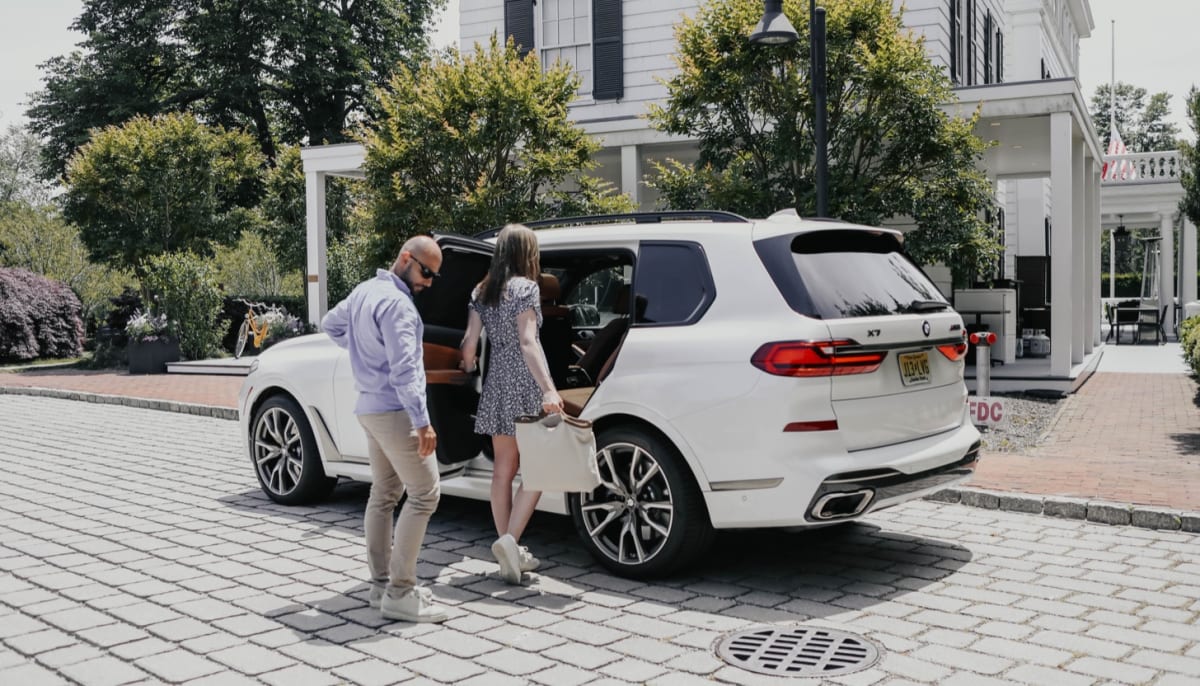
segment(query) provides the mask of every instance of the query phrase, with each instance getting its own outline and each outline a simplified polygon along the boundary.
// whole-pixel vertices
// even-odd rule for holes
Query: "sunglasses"
[[[410,252],[410,257],[420,268],[421,275],[425,278],[432,280],[440,277],[441,274],[429,268],[425,265],[413,255]]]

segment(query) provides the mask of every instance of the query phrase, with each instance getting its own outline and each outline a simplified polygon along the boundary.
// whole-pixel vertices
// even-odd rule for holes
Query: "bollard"
[[[990,346],[996,342],[996,334],[988,331],[981,331],[969,334],[969,342],[976,346],[975,360],[976,364],[976,389],[975,396],[980,397],[990,396],[990,370],[991,366],[990,353]]]

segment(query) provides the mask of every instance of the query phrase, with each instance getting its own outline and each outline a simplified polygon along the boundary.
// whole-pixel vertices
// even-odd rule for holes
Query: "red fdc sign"
[[[1003,424],[1007,418],[1002,398],[983,396],[981,397],[968,397],[968,403],[970,415],[973,425],[994,427]]]

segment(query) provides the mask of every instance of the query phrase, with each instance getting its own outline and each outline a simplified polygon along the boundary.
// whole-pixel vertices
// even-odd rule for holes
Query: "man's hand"
[[[423,460],[434,454],[436,449],[437,437],[433,427],[431,425],[415,429],[419,440],[418,453]]]

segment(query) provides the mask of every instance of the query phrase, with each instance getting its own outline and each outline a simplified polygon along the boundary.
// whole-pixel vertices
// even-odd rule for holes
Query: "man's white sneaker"
[[[398,597],[394,597],[390,591],[384,594],[380,603],[380,610],[383,617],[388,619],[413,622],[441,622],[447,620],[447,615],[444,609],[434,603],[432,593],[428,588],[416,586]]]
[[[535,571],[540,565],[540,561],[530,553],[529,549],[525,546],[518,546],[519,556],[519,569],[523,572]]]
[[[519,584],[521,580],[520,551],[514,538],[509,534],[505,534],[496,540],[491,547],[494,556],[500,567],[500,576],[507,582],[511,584]]]

